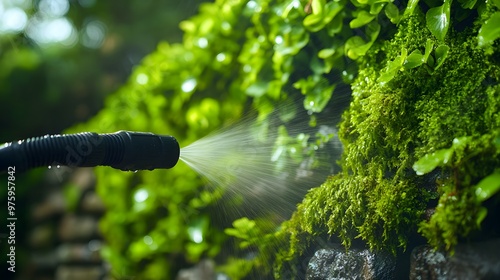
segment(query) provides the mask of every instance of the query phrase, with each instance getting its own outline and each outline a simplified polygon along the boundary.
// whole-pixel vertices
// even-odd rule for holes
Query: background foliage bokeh
[[[182,33],[178,26],[179,22],[195,13],[200,2],[196,0],[184,1],[128,1],[125,6],[122,1],[105,1],[83,0],[76,1],[56,0],[33,1],[29,0],[1,0],[0,8],[0,142],[4,142],[49,134],[61,133],[65,129],[79,122],[89,119],[103,107],[105,98],[123,84],[132,71],[133,67],[162,40],[177,42],[182,40]],[[16,212],[19,222],[16,229],[18,245],[16,249],[18,267],[26,270],[30,256],[26,248],[29,243],[30,231],[33,225],[29,223],[34,201],[38,200],[35,189],[42,189],[47,171],[40,169],[24,174],[16,174],[16,202],[21,205]],[[0,198],[3,205],[7,205],[7,188],[0,188]],[[50,29],[51,23],[65,23],[56,27],[68,28],[65,36],[59,36],[65,30],[57,29]],[[2,241],[1,252],[7,252],[7,243]],[[4,268],[6,257],[3,253],[1,260]],[[2,210],[2,217],[7,214]]]

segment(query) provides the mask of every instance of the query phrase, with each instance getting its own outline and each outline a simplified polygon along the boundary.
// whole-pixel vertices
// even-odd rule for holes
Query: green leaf
[[[246,94],[253,97],[259,97],[264,95],[267,91],[268,87],[268,83],[267,83],[263,81],[258,81],[254,83],[247,88]]]
[[[441,166],[449,162],[453,153],[452,149],[443,149],[426,155],[413,164],[413,168],[415,172],[416,170],[417,175],[423,175],[433,171],[436,167]]]
[[[364,10],[361,10],[357,15],[355,19],[353,19],[350,23],[350,27],[353,28],[358,28],[363,26],[371,22],[375,17],[375,16]]]
[[[320,30],[324,27],[323,22],[323,15],[311,14],[304,18],[303,24],[307,29],[313,32],[316,32]]]
[[[333,55],[334,53],[335,55],[335,49],[331,48],[327,48],[329,49],[324,49],[318,52],[318,57],[324,59],[329,57]]]
[[[344,6],[337,2],[330,2],[323,7],[315,12],[314,5],[313,7],[313,13],[309,15],[304,18],[303,24],[309,31],[316,32],[322,29],[333,20],[336,16],[344,7]],[[313,3],[314,4],[314,0]]]
[[[302,79],[295,83],[294,87],[301,90],[302,94],[306,95],[305,96],[304,103],[304,108],[313,112],[321,112],[327,104],[330,99],[333,92],[335,88],[335,85],[330,85],[328,81],[316,75],[317,76],[310,76],[306,79]]]
[[[418,5],[419,0],[410,0],[408,3],[408,4],[403,15],[403,17],[408,17],[408,16],[413,14],[414,10]]]
[[[500,191],[500,172],[498,171],[497,171],[482,179],[476,186],[476,198],[478,202],[482,202],[488,199]]]
[[[327,104],[330,99],[335,88],[335,85],[325,86],[324,85],[316,88],[312,91],[308,92],[304,101],[304,108],[313,112],[321,112]]]
[[[359,36],[354,36],[348,39],[345,44],[344,48],[346,53],[348,57],[354,60],[360,57],[365,55],[372,45],[377,38],[380,31],[380,25],[375,21],[370,23],[366,27],[365,31],[367,36],[370,37],[370,41],[366,42]]]
[[[484,23],[479,31],[478,38],[478,43],[480,47],[491,44],[494,41],[500,37],[500,12],[496,12]]]
[[[419,50],[416,50],[412,52],[406,59],[403,66],[407,69],[409,69],[417,67],[423,64],[424,62],[424,57]]]
[[[426,14],[426,19],[427,27],[436,38],[443,41],[446,35],[449,28],[450,22],[450,10],[451,0],[445,0],[444,4],[440,6],[429,9]]]
[[[407,50],[403,49],[401,55],[396,57],[393,61],[388,62],[386,67],[384,68],[383,73],[377,80],[378,83],[384,84],[392,80],[397,72],[398,71],[400,70],[404,63],[406,59],[407,54]]]
[[[344,15],[342,14],[338,14],[338,15],[333,18],[333,19],[327,26],[328,35],[332,37],[336,34],[338,33],[342,30]]]
[[[487,215],[488,211],[487,212],[487,208],[483,207],[480,207],[477,215],[476,222],[476,223],[479,228],[481,224],[484,219]]]
[[[400,20],[399,15],[399,10],[397,6],[391,2],[389,2],[385,7],[384,12],[385,10],[385,14],[389,19],[392,23],[397,24],[399,21]]]
[[[427,39],[425,50],[424,57],[423,56],[424,62],[428,62],[427,61],[433,49],[434,43],[431,39]]]
[[[385,7],[386,3],[382,2],[376,2],[371,4],[369,13],[375,16],[379,14],[381,10]]]
[[[334,16],[335,18],[337,14],[344,9],[344,5],[345,4],[334,1],[333,1],[326,4],[325,9],[324,15],[325,15],[323,20],[325,24],[326,24],[333,20]]]
[[[439,68],[442,65],[446,58],[448,54],[449,49],[451,49],[448,46],[444,45],[439,45],[441,46],[437,47],[435,51],[436,65],[434,68],[435,70]]]
[[[458,1],[460,4],[462,8],[467,9],[472,9],[475,5],[477,1],[478,0],[458,0]]]
[[[311,5],[313,15],[314,14],[321,14],[323,13],[323,9],[326,4],[326,0],[312,0]]]

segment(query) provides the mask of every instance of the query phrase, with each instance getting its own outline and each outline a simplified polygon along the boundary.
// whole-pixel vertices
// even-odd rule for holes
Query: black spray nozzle
[[[84,133],[61,135],[49,135],[7,143],[0,147],[0,173],[7,172],[8,166],[14,166],[18,173],[33,168],[44,166],[51,166],[90,167],[102,165],[111,167],[126,171],[165,169],[171,168],[176,165],[180,155],[180,147],[175,137],[157,135],[152,133],[120,131],[115,133],[106,134]]]

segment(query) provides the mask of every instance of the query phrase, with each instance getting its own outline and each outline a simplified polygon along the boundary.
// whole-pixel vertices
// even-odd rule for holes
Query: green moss
[[[328,179],[323,185],[310,191],[293,216],[277,235],[289,241],[278,257],[276,268],[280,271],[295,261],[315,235],[325,233],[339,237],[345,246],[349,247],[355,239],[361,239],[372,249],[396,252],[400,248],[404,249],[412,232],[418,231],[436,248],[444,247],[450,250],[463,238],[478,230],[487,210],[476,197],[478,182],[500,168],[499,148],[497,143],[500,126],[498,112],[500,104],[497,55],[492,55],[492,49],[478,48],[477,33],[479,24],[461,31],[450,30],[443,42],[433,39],[426,25],[424,14],[417,8],[413,14],[402,21],[393,39],[371,50],[359,63],[358,77],[352,85],[352,102],[342,121],[339,132],[345,149],[341,163],[343,172]],[[441,149],[450,147],[454,141],[460,143],[450,154],[450,158],[435,165],[440,167],[430,174],[418,174],[412,168],[419,159],[429,154],[437,155]],[[409,68],[404,67],[407,53],[417,50],[424,54],[429,45],[433,47],[428,60]],[[427,222],[422,215],[431,199],[439,196],[434,215]],[[492,178],[488,186],[495,195],[499,191]],[[393,70],[391,78],[380,82],[380,76]],[[493,45],[494,53],[498,52],[498,45]],[[395,67],[394,61],[401,58]]]

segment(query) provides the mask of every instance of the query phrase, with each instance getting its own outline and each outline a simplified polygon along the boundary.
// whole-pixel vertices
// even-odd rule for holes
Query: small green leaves
[[[434,43],[431,39],[427,39],[426,43],[424,56],[423,58],[426,63],[433,49]]]
[[[335,88],[335,85],[331,85],[325,80],[320,78],[320,76],[310,76],[306,79],[302,79],[295,83],[294,87],[301,90],[302,93],[306,95],[304,102],[304,108],[312,112],[321,112],[327,104],[330,99]]]
[[[228,235],[235,237],[242,240],[239,241],[239,246],[243,249],[256,243],[259,239],[261,232],[257,226],[255,221],[250,220],[246,217],[244,217],[232,222],[233,228],[228,228],[223,231]]]
[[[375,21],[368,23],[365,30],[366,34],[370,39],[370,42],[365,42],[365,40],[359,36],[354,36],[348,39],[345,44],[345,52],[349,58],[354,60],[360,57],[365,55],[377,38],[380,31],[380,25]]]
[[[391,2],[390,2],[388,3],[387,3],[384,10],[387,17],[392,23],[397,24],[400,20],[400,15],[399,10],[397,6]]]
[[[475,5],[477,1],[478,0],[458,0],[458,1],[460,4],[462,8],[467,9],[472,9]]]
[[[419,50],[416,50],[412,52],[406,59],[403,66],[407,69],[409,69],[417,67],[421,65],[425,62],[424,57]]]
[[[377,83],[384,84],[392,80],[397,72],[400,70],[404,63],[406,59],[407,54],[407,50],[403,49],[401,55],[396,57],[393,61],[388,62],[386,67],[384,69],[382,75],[377,79]]]
[[[434,58],[431,54],[433,49],[434,44],[432,40],[428,39],[426,43],[424,55],[419,49],[413,51],[407,56],[407,50],[403,49],[400,56],[398,56],[392,61],[388,62],[377,81],[382,85],[392,80],[395,76],[398,71],[404,69],[411,69],[416,68],[424,64],[426,64],[428,70],[437,69],[442,65],[448,55],[448,52],[450,48],[446,45],[441,45],[437,47],[434,51]]]
[[[248,237],[251,232],[255,230],[255,225],[256,225],[255,221],[249,219],[245,217],[244,217],[234,221],[233,222],[232,224],[234,228],[229,228],[225,229],[225,233],[229,235],[244,239]]]
[[[426,155],[420,159],[413,165],[413,169],[415,170],[417,175],[423,175],[428,173],[432,171],[437,167],[447,163],[450,161],[453,152],[449,149],[443,149]]]
[[[442,65],[446,58],[448,54],[449,49],[451,49],[447,46],[445,45],[441,45],[437,47],[435,51],[435,56],[436,64],[434,68],[436,70]]]
[[[443,41],[446,35],[449,28],[450,22],[450,12],[451,0],[444,0],[444,4],[440,6],[429,9],[426,14],[426,22],[428,28],[435,37],[441,41]]]
[[[483,179],[476,185],[476,198],[478,202],[482,202],[488,199],[500,191],[500,171],[496,171]]]
[[[371,22],[375,17],[375,16],[364,10],[362,10],[358,12],[356,16],[350,23],[350,27],[353,28],[358,28],[363,26]]]
[[[408,16],[413,14],[414,11],[418,4],[419,0],[410,0],[404,12],[403,17],[408,17]]]
[[[478,37],[478,43],[480,47],[483,47],[490,44],[494,41],[500,37],[500,12],[496,12],[483,24],[479,32]]]
[[[312,13],[306,17],[305,17],[303,21],[303,25],[309,30],[313,32],[316,32],[324,28],[327,24],[331,22],[334,18],[344,7],[344,2],[342,1],[338,2],[334,1],[328,3],[324,0],[312,0]]]
[[[446,165],[451,164],[451,158],[456,151],[463,149],[473,140],[469,137],[461,137],[459,138],[455,138],[451,147],[447,149],[442,149],[426,155],[417,161],[413,166],[414,171],[416,171],[417,175],[423,175],[428,173],[432,171],[437,167]]]

